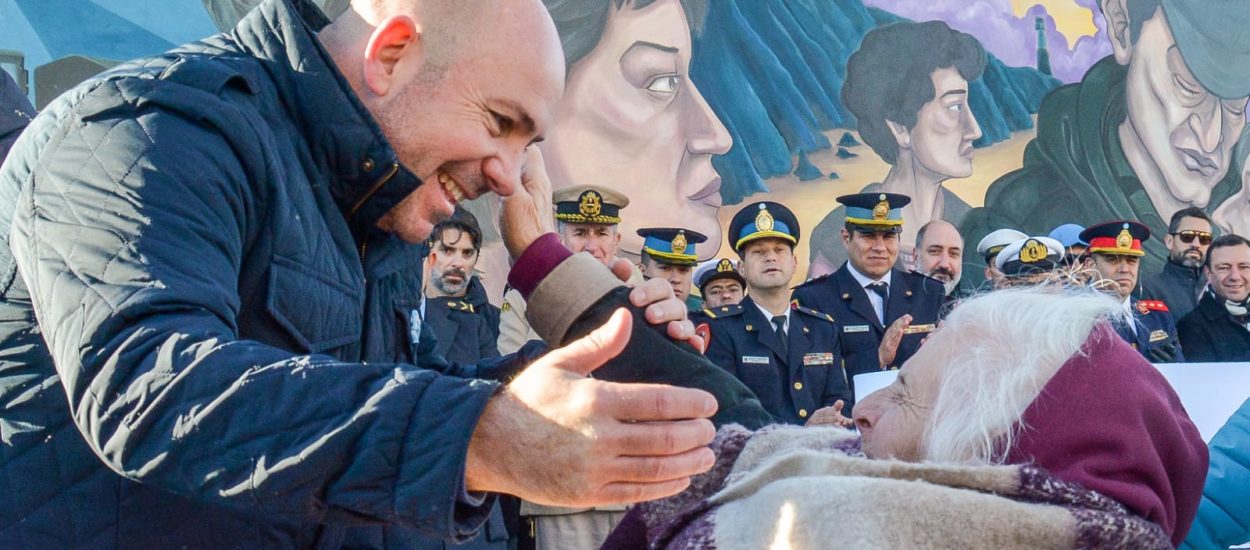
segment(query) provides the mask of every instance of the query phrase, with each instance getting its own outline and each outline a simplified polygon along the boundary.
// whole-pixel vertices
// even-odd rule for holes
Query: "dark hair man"
[[[471,364],[483,359],[500,356],[497,345],[499,318],[499,309],[488,302],[485,289],[474,273],[481,248],[481,231],[474,217],[466,211],[458,208],[453,217],[434,226],[429,241],[429,254],[426,263],[429,274],[425,288],[424,319],[433,331],[437,344],[434,351],[450,361]]]
[[[899,253],[899,235],[903,227],[902,208],[911,200],[906,196],[884,193],[863,193],[841,196],[836,199],[845,206],[846,218],[840,235],[849,259],[833,274],[810,280],[795,289],[794,297],[799,304],[830,314],[838,321],[840,347],[845,359],[845,369],[853,393],[855,375],[898,367],[915,353],[926,334],[936,328],[946,293],[942,282],[914,272],[905,272],[894,267]]]
[[[1250,241],[1239,235],[1232,234],[1222,236],[1212,242],[1208,250],[1204,269],[1210,289],[1203,294],[1196,308],[1183,318],[1178,325],[1180,340],[1185,347],[1186,358],[1195,362],[1223,362],[1250,361]]]
[[[713,396],[693,389],[608,382],[613,366],[586,376],[611,357],[617,367],[667,362],[708,373],[719,370],[648,328],[646,319],[683,319],[683,307],[660,282],[633,289],[634,317],[615,309],[631,304],[630,293],[598,261],[569,253],[550,230],[548,179],[533,143],[542,137],[563,93],[564,65],[554,25],[538,0],[358,0],[332,23],[305,0],[266,0],[232,30],[141,62],[126,64],[63,95],[31,123],[0,170],[0,194],[13,208],[3,219],[3,323],[0,329],[0,406],[5,410],[4,445],[0,446],[0,520],[6,544],[16,547],[331,547],[384,540],[381,526],[416,528],[426,535],[458,541],[473,535],[500,492],[573,507],[654,498],[677,492],[711,464]],[[552,343],[573,344],[547,353],[538,344],[501,360],[461,366],[412,356],[413,310],[420,303],[420,245],[460,201],[490,193],[505,196],[503,237],[516,262],[510,281],[536,304],[531,320]],[[682,321],[667,326],[668,335],[685,339],[695,328]]]
[[[1164,301],[1140,299],[1133,294],[1138,285],[1140,262],[1144,254],[1144,243],[1150,238],[1150,230],[1139,222],[1117,220],[1091,225],[1080,234],[1081,240],[1089,243],[1083,268],[1097,273],[1105,290],[1122,301],[1128,322],[1116,324],[1117,333],[1148,359],[1157,363],[1185,361],[1181,346],[1177,339],[1175,320]]]
[[[1161,271],[1143,281],[1143,296],[1150,299],[1161,300],[1167,304],[1176,319],[1182,318],[1195,308],[1206,283],[1202,268],[1205,262],[1207,251],[1213,240],[1213,224],[1209,215],[1198,207],[1188,207],[1178,211],[1172,216],[1164,242],[1169,252],[1168,257]]]
[[[757,395],[767,411],[779,422],[802,425],[811,421],[817,412],[830,408],[834,417],[851,398],[843,370],[835,324],[831,316],[791,303],[791,280],[797,267],[794,249],[801,237],[798,222],[791,210],[775,202],[757,202],[744,207],[734,216],[729,228],[730,241],[740,258],[740,271],[747,284],[749,295],[738,304],[705,309],[703,313],[710,328],[708,358],[737,377]]]

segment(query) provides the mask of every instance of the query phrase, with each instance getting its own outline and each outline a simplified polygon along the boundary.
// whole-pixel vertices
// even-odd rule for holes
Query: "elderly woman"
[[[998,290],[963,302],[900,371],[896,382],[857,404],[854,418],[862,436],[837,428],[771,427],[752,432],[732,426],[721,429],[716,441],[717,464],[682,494],[637,506],[604,548],[1068,548],[1169,548],[1182,541],[1193,519],[1207,468],[1207,448],[1164,378],[1117,335],[1109,322],[1124,313],[1118,302],[1096,291],[1049,286]]]

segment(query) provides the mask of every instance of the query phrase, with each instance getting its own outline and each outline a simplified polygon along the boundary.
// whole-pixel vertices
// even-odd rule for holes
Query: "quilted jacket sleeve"
[[[1250,541],[1250,399],[1244,403],[1223,428],[1218,431],[1210,444],[1210,463],[1201,502],[1195,520],[1187,537],[1180,547],[1197,550],[1220,549]]]
[[[439,538],[460,538],[472,533],[487,512],[459,505],[469,436],[497,383],[451,377],[408,365],[346,363],[322,355],[300,355],[237,337],[238,277],[245,260],[243,247],[264,215],[239,158],[246,155],[200,123],[141,106],[131,116],[62,123],[68,131],[50,138],[15,208],[11,243],[64,387],[75,424],[99,458],[118,474],[185,496],[272,515],[313,522],[390,522],[412,527]]]

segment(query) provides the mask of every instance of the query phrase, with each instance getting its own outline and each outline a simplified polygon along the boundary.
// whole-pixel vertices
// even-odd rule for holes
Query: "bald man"
[[[668,323],[668,336],[686,340],[694,331],[664,280],[625,290],[603,264],[563,249],[550,226],[550,191],[541,158],[530,145],[541,138],[563,93],[564,63],[554,25],[539,0],[358,0],[332,24],[308,0],[267,0],[229,32],[121,68],[61,96],[35,119],[0,171],[0,197],[15,209],[0,220],[3,299],[0,303],[0,495],[0,545],[16,548],[265,548],[410,547],[405,528],[448,541],[464,541],[480,527],[499,492],[550,505],[585,506],[652,499],[675,493],[712,465],[714,395],[693,389],[608,382],[604,361],[715,367],[636,322]],[[505,196],[503,237],[517,267],[509,282],[533,304],[531,322],[547,341],[568,346],[546,353],[542,343],[479,365],[448,364],[428,351],[435,343],[420,310],[421,243],[458,202],[489,193]]]
[[[955,226],[943,219],[929,221],[918,230],[916,270],[940,281],[944,284],[946,294],[949,298],[957,295],[962,272],[963,252],[963,240]]]

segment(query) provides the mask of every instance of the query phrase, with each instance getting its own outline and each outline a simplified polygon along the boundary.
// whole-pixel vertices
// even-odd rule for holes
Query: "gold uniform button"
[[[808,416],[808,412],[804,409],[800,409],[799,411],[799,415],[801,418],[805,418]]]
[[[800,382],[795,382],[794,385],[794,389],[797,390],[802,390],[804,385]]]

